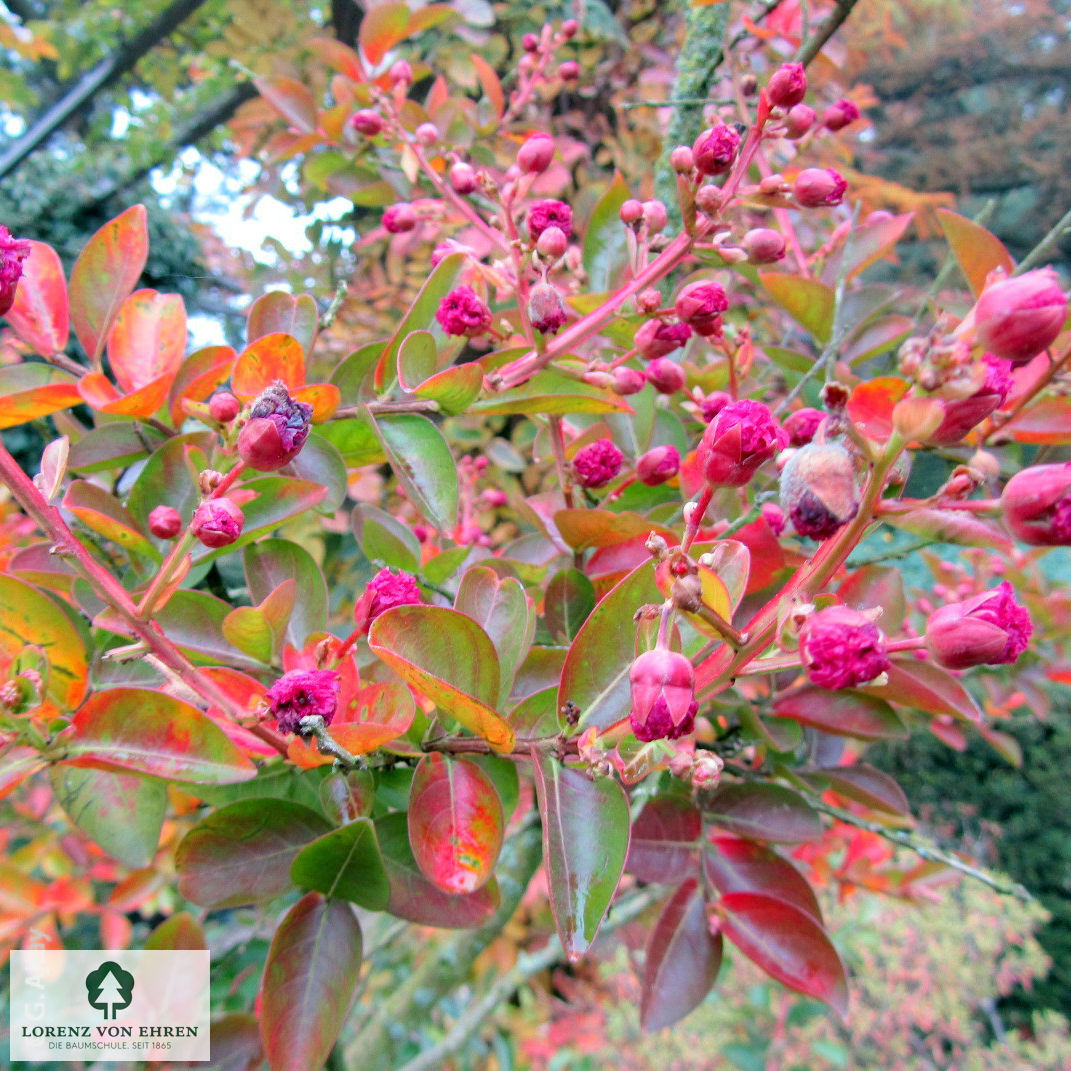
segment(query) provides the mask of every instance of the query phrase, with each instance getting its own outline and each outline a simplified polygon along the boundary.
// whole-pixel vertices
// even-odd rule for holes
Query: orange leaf
[[[988,272],[1000,267],[1010,274],[1014,268],[1014,261],[1001,241],[987,229],[969,219],[940,207],[937,211],[938,219],[955,257],[967,281],[973,295],[977,296],[981,292]]]
[[[317,125],[317,111],[315,101],[310,91],[303,83],[289,77],[276,77],[268,79],[258,78],[253,80],[256,87],[267,102],[285,119],[294,127],[306,134],[316,133]]]
[[[893,410],[897,402],[907,393],[909,386],[905,380],[891,376],[883,376],[860,384],[854,389],[848,404],[848,411],[852,420],[866,436],[876,441],[885,441],[891,436],[893,424]]]
[[[312,384],[293,391],[293,397],[297,400],[313,405],[312,421],[317,424],[322,423],[330,419],[338,408],[341,401],[341,393],[338,387],[332,384]]]
[[[5,316],[19,337],[38,353],[46,356],[65,350],[69,333],[69,319],[67,285],[61,261],[55,251],[44,242],[30,241],[31,254],[23,263],[21,280],[16,290],[14,303]]]
[[[0,428],[12,427],[38,418],[79,403],[82,399],[79,393],[78,382],[66,373],[44,364],[19,364],[0,369]]]
[[[391,48],[405,38],[409,32],[410,11],[407,4],[398,2],[379,4],[367,11],[360,24],[359,35],[361,50],[373,66],[377,65]]]
[[[203,401],[228,379],[237,356],[230,346],[222,345],[205,347],[193,353],[183,362],[174,379],[169,392],[169,406],[172,423],[178,428],[183,418],[182,401],[188,399],[194,401]]]
[[[496,119],[501,119],[505,109],[505,98],[501,83],[493,67],[477,53],[472,53],[471,59],[485,94],[492,105]]]
[[[303,386],[305,382],[304,352],[300,342],[292,336],[282,333],[272,333],[256,339],[238,356],[232,375],[232,386],[236,394],[244,401],[254,397],[277,380],[281,380],[291,389]]]
[[[180,295],[165,295],[151,289],[135,291],[121,306],[108,339],[108,356],[112,371],[120,387],[129,395],[161,376],[173,378],[182,361],[186,342],[186,311]]]
[[[102,373],[90,373],[78,381],[78,389],[84,401],[98,411],[115,415],[142,418],[153,416],[165,402],[174,377],[169,373],[151,381],[130,395],[120,395],[108,379]]]

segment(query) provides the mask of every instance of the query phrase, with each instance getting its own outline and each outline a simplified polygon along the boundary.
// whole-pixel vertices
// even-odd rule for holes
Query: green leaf
[[[288,621],[286,632],[288,641],[300,649],[309,635],[325,629],[328,600],[326,584],[321,569],[308,551],[294,542],[281,539],[268,539],[247,547],[243,556],[245,574],[251,597],[255,602],[261,602],[282,583],[288,580],[295,581],[299,595]]]
[[[311,434],[298,455],[290,464],[286,471],[301,480],[317,483],[327,488],[327,494],[319,507],[325,512],[332,513],[341,506],[347,496],[348,482],[345,462],[336,446],[324,436],[318,428]]]
[[[467,412],[484,416],[522,414],[529,415],[540,414],[561,415],[575,413],[603,414],[615,412],[632,413],[632,407],[614,392],[589,385],[553,369],[544,369],[533,376],[523,385],[493,394],[472,404]]]
[[[421,555],[420,544],[411,528],[399,521],[387,512],[366,503],[360,503],[354,507],[351,516],[351,525],[359,546],[366,557],[373,562],[382,561],[386,566],[412,573],[419,572]]]
[[[307,360],[309,356],[318,331],[319,315],[315,300],[308,294],[294,295],[284,291],[269,291],[255,300],[250,307],[247,316],[247,341],[251,342],[268,334],[285,333],[297,339],[302,347]]]
[[[414,395],[436,401],[443,412],[449,415],[466,412],[478,396],[483,384],[483,373],[479,365],[475,362],[448,367],[430,377],[413,389]]]
[[[348,467],[353,468],[384,463],[386,457],[371,416],[365,409],[357,417],[330,421],[317,430],[339,453]]]
[[[359,818],[322,836],[302,849],[291,864],[290,877],[297,885],[321,892],[329,898],[340,898],[351,901],[369,910],[384,910],[389,900],[389,883],[380,853],[373,823],[367,818]]]
[[[554,575],[549,582],[544,599],[544,618],[551,635],[558,641],[568,643],[574,639],[596,605],[595,588],[585,574],[575,569],[565,569]]]
[[[620,218],[620,208],[629,197],[629,191],[619,171],[596,204],[588,224],[583,247],[583,265],[588,277],[588,289],[593,292],[604,292],[612,289],[626,262],[627,252],[626,228]]]
[[[439,429],[428,419],[417,414],[397,414],[374,419],[374,426],[392,468],[413,504],[434,527],[442,531],[451,531],[457,522],[459,491],[457,469],[448,445]]]
[[[429,331],[419,330],[411,333],[401,341],[398,352],[398,383],[404,391],[411,392],[438,370],[438,351],[434,335]]]
[[[198,472],[208,467],[208,458],[217,439],[214,433],[205,431],[175,436],[167,441],[152,454],[136,478],[126,503],[131,514],[142,528],[147,528],[148,517],[153,508],[160,505],[170,505],[179,512],[185,522],[189,521],[200,499],[197,483]],[[159,547],[171,545],[160,540]]]
[[[361,930],[351,906],[343,901],[330,901],[313,891],[289,909],[275,934],[268,953],[261,988],[260,1031],[271,1071],[321,1071],[339,1035],[355,992],[362,954]]]
[[[536,791],[543,828],[544,860],[547,867],[553,912],[559,937],[570,961],[576,961],[590,948],[606,915],[624,869],[629,840],[629,819],[628,802],[622,786],[610,778],[590,779],[585,772],[565,766],[556,757],[533,749]]]
[[[820,343],[824,344],[829,339],[832,328],[834,308],[834,290],[815,279],[778,272],[761,272],[758,279],[776,303],[783,308]]]
[[[159,553],[142,532],[131,514],[115,497],[96,485],[84,480],[75,480],[68,486],[62,506],[76,517],[83,525],[104,538],[114,542],[130,553],[159,559]]]

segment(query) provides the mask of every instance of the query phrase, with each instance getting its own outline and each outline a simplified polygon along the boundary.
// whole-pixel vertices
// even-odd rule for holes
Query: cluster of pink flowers
[[[472,338],[485,333],[492,324],[492,316],[491,311],[470,286],[460,286],[447,294],[442,300],[436,313],[436,319],[445,332],[449,335]]]
[[[7,228],[0,224],[0,315],[4,315],[10,310],[14,302],[17,286],[23,274],[23,262],[30,254],[32,247],[28,241],[12,238]]]

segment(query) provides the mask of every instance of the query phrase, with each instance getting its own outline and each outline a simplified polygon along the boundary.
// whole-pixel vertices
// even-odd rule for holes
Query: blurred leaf
[[[777,272],[759,272],[759,280],[776,303],[784,309],[821,344],[827,343],[832,329],[834,309],[834,290],[817,279]]]
[[[317,129],[317,111],[315,101],[309,89],[302,83],[293,78],[277,76],[270,78],[254,78],[253,82],[263,98],[292,126],[304,133],[314,133]]]
[[[908,655],[906,659],[893,658],[888,673],[888,683],[883,686],[868,687],[868,691],[889,701],[935,715],[948,714],[954,717],[978,723],[982,721],[982,713],[977,703],[959,679],[937,665],[917,660]]]
[[[591,292],[600,293],[611,290],[626,262],[627,251],[626,228],[621,222],[620,208],[629,197],[628,187],[619,172],[615,172],[614,178],[596,203],[589,221],[583,244],[583,265],[588,277],[588,288]]]
[[[145,940],[144,951],[193,950],[200,950],[208,948],[203,929],[189,912],[181,911],[172,915],[154,929]],[[215,1030],[213,1026],[213,1042],[215,1042]]]
[[[878,620],[883,631],[890,635],[897,634],[906,616],[906,601],[902,570],[893,566],[875,565],[866,566],[855,571],[839,586],[838,593],[841,601],[852,608],[862,610],[879,607],[883,612]]]
[[[358,503],[351,513],[351,525],[359,546],[366,557],[372,561],[381,561],[389,567],[415,573],[420,571],[421,546],[410,527],[379,508],[365,503]]]
[[[838,794],[873,810],[902,816],[911,814],[910,804],[902,789],[892,777],[866,763],[858,763],[849,766],[821,767],[815,770],[813,775],[804,775],[826,783]]]
[[[1001,427],[1001,434],[1010,434],[1016,442],[1041,445],[1065,445],[1071,443],[1071,399],[1064,396],[1047,396],[1024,409],[1011,421]]]

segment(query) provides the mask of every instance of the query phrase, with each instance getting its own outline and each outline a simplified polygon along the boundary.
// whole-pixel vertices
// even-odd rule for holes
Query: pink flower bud
[[[530,174],[539,174],[546,170],[552,162],[555,150],[555,144],[553,138],[545,133],[537,133],[530,136],[522,145],[517,153],[516,162],[522,172]]]
[[[1001,499],[1005,521],[1017,539],[1031,546],[1071,546],[1071,463],[1056,463],[1030,467],[1014,475],[1004,487]]]
[[[984,357],[985,375],[983,385],[969,397],[960,399],[942,399],[944,418],[936,430],[928,436],[927,441],[932,444],[945,445],[960,441],[968,432],[1002,406],[1013,385],[1011,370],[1013,366],[1011,361],[987,353]]]
[[[672,324],[655,319],[647,321],[637,329],[634,339],[634,345],[645,360],[652,360],[666,356],[685,344],[692,334],[692,330],[687,324],[677,323]]]
[[[668,221],[668,214],[665,204],[659,200],[650,200],[643,203],[643,220],[651,234],[658,234],[664,229]]]
[[[522,39],[522,47],[526,53],[535,53],[539,48],[539,41],[537,36],[532,33],[526,33]]]
[[[704,175],[717,175],[729,171],[740,143],[740,136],[736,129],[724,123],[720,123],[700,134],[693,146],[693,154],[696,168]]]
[[[793,192],[797,203],[802,207],[810,208],[837,205],[841,203],[847,188],[847,183],[839,173],[831,169],[815,168],[806,168],[799,173],[794,183]]]
[[[635,224],[643,217],[643,206],[640,201],[633,199],[628,199],[622,205],[619,211],[619,216],[622,222],[626,224]]]
[[[746,399],[726,404],[707,426],[697,451],[697,459],[704,478],[711,484],[717,486],[741,486],[747,483],[762,464],[773,457],[787,443],[787,437],[766,406],[754,400]]]
[[[452,165],[449,171],[449,179],[454,190],[461,195],[467,195],[472,193],[476,190],[478,185],[476,173],[470,164],[463,161],[458,161]]]
[[[986,288],[979,298],[974,310],[977,341],[987,350],[998,356],[1011,360],[1016,366],[1024,364],[1048,347],[1061,332],[1067,317],[1067,297],[1061,289],[1055,272],[1050,268],[1042,268],[996,282]]]
[[[772,229],[766,228],[756,228],[747,232],[741,241],[741,247],[747,252],[749,260],[754,263],[770,263],[778,261],[784,258],[786,251],[786,241],[780,233]]]
[[[671,152],[670,162],[673,169],[679,174],[687,174],[693,171],[695,165],[692,150],[687,146],[679,145]]]
[[[785,131],[788,138],[794,140],[803,137],[812,127],[816,119],[816,113],[810,106],[803,104],[797,104],[789,110],[785,122]]]
[[[662,298],[660,292],[653,287],[642,290],[636,297],[636,305],[637,311],[643,315],[649,316],[653,316],[658,312],[662,305]]]
[[[660,357],[651,362],[646,368],[645,373],[648,382],[660,393],[670,395],[682,390],[686,384],[686,377],[684,371],[677,363],[666,357]]]
[[[241,410],[241,403],[235,395],[228,391],[219,391],[213,395],[209,401],[209,415],[215,421],[221,424],[229,423],[235,419]]]
[[[804,99],[807,89],[807,79],[804,67],[801,63],[784,63],[771,77],[767,86],[767,93],[772,106],[788,109],[798,104]]]
[[[625,396],[637,393],[646,385],[646,378],[643,373],[633,368],[619,367],[613,371],[613,390],[620,395]]]
[[[177,510],[170,506],[161,505],[154,508],[150,513],[148,519],[148,527],[151,534],[156,538],[169,540],[175,538],[183,528],[181,517]]]
[[[698,334],[708,336],[717,334],[721,328],[721,314],[727,310],[729,304],[724,288],[715,282],[694,282],[684,287],[677,296],[674,307],[678,317]]]
[[[366,137],[374,137],[382,131],[384,124],[382,117],[375,111],[371,109],[361,109],[352,115],[348,121],[350,127]]]
[[[714,391],[704,397],[700,403],[700,407],[703,420],[708,424],[728,405],[734,400],[726,391]]]
[[[723,203],[723,195],[718,187],[710,184],[699,187],[696,193],[696,204],[699,210],[708,215],[716,215],[720,210]]]
[[[568,247],[568,240],[566,235],[559,227],[548,227],[540,235],[536,245],[537,252],[542,256],[552,259],[560,258],[566,251]]]
[[[566,19],[561,26],[561,35],[567,40],[571,39],[576,36],[579,30],[579,22],[575,19]]]
[[[780,506],[775,503],[767,502],[760,507],[760,514],[770,528],[774,536],[778,538],[783,534],[786,526],[786,519],[783,511]]]
[[[664,483],[673,478],[680,470],[680,458],[678,450],[673,445],[665,445],[653,448],[641,456],[637,463],[636,469],[638,480],[648,486],[656,486]]]
[[[806,407],[794,411],[787,416],[783,423],[783,427],[789,438],[789,445],[796,447],[804,446],[812,440],[819,427],[826,418],[826,414],[815,408]]]
[[[6,314],[14,303],[17,287],[23,273],[22,262],[30,255],[32,247],[28,241],[13,239],[6,227],[0,225],[0,316]]]
[[[415,578],[411,575],[400,570],[396,573],[385,567],[377,573],[368,584],[365,591],[355,604],[354,617],[358,629],[362,634],[366,634],[371,623],[382,613],[397,606],[420,604],[423,600]]]
[[[308,438],[313,408],[310,404],[293,400],[283,382],[277,381],[258,396],[250,408],[249,419],[238,434],[237,452],[248,467],[261,471],[272,471],[282,468],[296,457]]]
[[[578,80],[580,76],[580,65],[576,61],[568,60],[561,63],[558,68],[558,76],[564,81],[569,82],[573,82]]]
[[[436,319],[446,333],[453,336],[473,338],[486,332],[492,323],[492,314],[488,307],[469,286],[461,286],[448,293],[442,300],[436,313]]]
[[[635,736],[643,743],[658,739],[676,739],[693,731],[698,705],[694,695],[694,672],[691,663],[684,655],[662,648],[656,648],[636,658],[629,670],[632,704],[630,715],[630,725]]]
[[[577,452],[572,461],[572,468],[579,484],[587,488],[598,488],[604,486],[617,476],[622,466],[623,455],[610,439],[600,439],[586,446]]]
[[[244,516],[240,508],[228,497],[210,499],[201,504],[194,512],[191,524],[191,532],[205,547],[216,548],[227,546],[233,543],[240,537],[244,523]]]
[[[411,65],[406,60],[398,60],[391,67],[388,73],[388,77],[391,83],[396,87],[403,87],[412,83],[413,79],[413,73]]]
[[[808,618],[800,631],[799,650],[810,683],[822,688],[831,690],[853,687],[872,681],[890,668],[884,635],[876,625],[861,612],[842,605],[837,605],[818,611]]]
[[[572,232],[572,213],[568,204],[557,200],[549,199],[536,202],[527,210],[526,224],[530,238],[535,242],[548,228],[557,228],[568,238]]]
[[[542,283],[532,286],[527,311],[530,322],[535,330],[547,335],[555,334],[566,323],[567,315],[561,294],[553,285]]]
[[[340,686],[340,673],[327,670],[291,670],[277,680],[266,692],[271,716],[277,720],[278,730],[283,733],[299,733],[302,718],[312,715],[319,715],[329,726],[337,710]]]
[[[846,99],[842,99],[829,107],[824,113],[822,121],[825,128],[832,132],[839,131],[860,117],[860,110],[854,103]]]
[[[415,132],[417,140],[425,147],[431,147],[439,140],[439,131],[436,125],[429,122],[419,124]]]
[[[411,205],[407,203],[398,203],[387,208],[384,212],[382,218],[382,224],[389,233],[394,234],[411,231],[416,227],[418,220],[417,214]]]
[[[1003,664],[1015,662],[1027,646],[1032,632],[1032,624],[1028,611],[1015,600],[1013,586],[1006,581],[996,588],[963,601],[947,604],[931,614],[927,621],[925,635],[928,647],[937,662],[945,668],[959,670],[983,664]]]
[[[798,449],[789,459],[781,473],[780,486],[780,504],[798,534],[817,540],[828,538],[857,513],[859,497],[854,466],[850,455],[841,445],[831,442],[821,443],[813,442]]]

